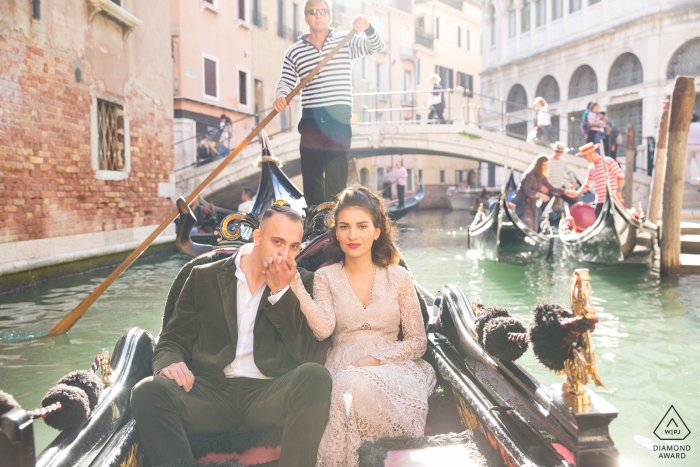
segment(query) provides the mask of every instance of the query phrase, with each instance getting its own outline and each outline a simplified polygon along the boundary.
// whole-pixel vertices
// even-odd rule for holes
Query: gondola
[[[468,230],[468,248],[479,251],[486,260],[499,261],[525,262],[540,258],[545,258],[551,255],[553,244],[553,237],[533,231],[520,220],[510,206],[508,200],[508,193],[514,191],[515,184],[512,172],[507,183],[503,185],[501,193],[495,206],[488,214],[484,214],[481,208]]]
[[[658,243],[659,226],[645,220],[643,215],[638,219],[632,216],[621,202],[611,192],[605,160],[606,155],[602,154],[604,171],[606,180],[606,197],[600,213],[593,224],[582,232],[576,232],[570,224],[570,219],[562,217],[559,228],[559,235],[565,256],[584,262],[607,264],[625,262],[646,261],[655,250]]]
[[[561,386],[544,386],[516,363],[500,359],[486,351],[475,329],[479,305],[470,301],[458,287],[449,284],[433,294],[416,282],[416,289],[428,334],[428,349],[424,357],[436,370],[438,384],[430,398],[426,437],[417,439],[391,438],[365,444],[360,451],[361,465],[388,465],[393,458],[394,465],[411,465],[406,454],[428,448],[432,462],[419,465],[445,465],[445,455],[456,465],[503,466],[610,467],[618,465],[618,453],[608,432],[608,425],[617,415],[616,410],[597,395],[591,394],[590,405],[577,413],[563,397]],[[110,384],[102,393],[97,404],[84,422],[65,430],[35,459],[32,420],[26,411],[18,409],[0,415],[0,466],[40,467],[140,467],[148,465],[129,406],[131,389],[140,379],[152,375],[151,362],[155,340],[148,332],[133,327],[117,341],[108,363],[102,360],[103,378],[108,377]],[[220,239],[216,246],[195,244],[186,227],[194,218],[184,199],[177,203],[184,220],[178,231],[178,249],[194,258],[183,267],[172,284],[163,313],[163,327],[168,322],[185,281],[193,267],[231,257],[243,243],[250,241],[244,230],[255,228],[263,208],[271,198],[262,195],[250,215],[231,214],[219,225]],[[274,458],[259,458],[262,446],[277,446],[274,432],[260,431],[203,434],[189,439],[194,455],[201,463],[237,459],[254,451],[246,465],[274,465]],[[304,247],[297,258],[298,265],[312,271],[318,269],[324,262],[323,248],[326,243],[334,204],[326,203],[307,210],[303,237]],[[261,185],[269,196],[295,195],[288,179],[275,163],[264,167]],[[314,361],[322,362],[329,344],[328,340],[320,345]],[[262,449],[266,455],[275,450]]]
[[[393,202],[387,206],[387,210],[390,217],[393,221],[396,221],[403,217],[416,207],[424,197],[425,194],[423,185],[421,183],[417,192],[412,196],[404,200],[404,207],[400,208],[398,206],[398,202]]]

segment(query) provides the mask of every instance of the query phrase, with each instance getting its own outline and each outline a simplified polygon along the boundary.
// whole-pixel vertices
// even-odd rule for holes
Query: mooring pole
[[[680,243],[682,202],[683,196],[685,166],[689,128],[695,97],[695,87],[694,78],[679,75],[676,79],[670,105],[669,116],[668,147],[663,189],[663,196],[661,240],[661,273],[667,275],[677,273],[680,263],[681,243]]]
[[[624,191],[624,201],[628,208],[633,206],[634,176],[636,157],[635,130],[634,125],[628,123],[626,134],[626,165]]]
[[[653,223],[657,223],[658,219],[658,214],[662,191],[666,164],[667,142],[669,115],[668,110],[663,110],[659,124],[656,151],[654,161],[654,169],[652,173],[652,178],[649,201],[647,211],[649,220]]]

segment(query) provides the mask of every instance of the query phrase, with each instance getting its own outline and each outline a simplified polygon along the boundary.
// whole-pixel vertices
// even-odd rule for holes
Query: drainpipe
[[[41,31],[41,0],[32,0],[32,17],[30,31],[32,37],[35,44]]]

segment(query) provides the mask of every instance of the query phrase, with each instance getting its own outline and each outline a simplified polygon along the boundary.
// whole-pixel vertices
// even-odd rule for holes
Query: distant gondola
[[[468,231],[468,248],[480,251],[484,258],[493,261],[501,261],[524,262],[539,258],[547,257],[552,253],[553,237],[536,232],[524,224],[518,217],[510,206],[508,200],[508,193],[514,191],[516,186],[512,172],[507,182],[503,187],[495,206],[488,214],[478,214]]]
[[[564,255],[583,262],[609,264],[636,260],[645,260],[653,253],[658,240],[658,226],[644,220],[634,218],[616,197],[612,195],[608,187],[602,209],[594,224],[582,232],[578,233],[569,228],[567,219],[563,217],[559,228],[559,237],[563,245]]]
[[[405,198],[404,207],[399,208],[397,203],[392,203],[387,206],[387,210],[390,217],[393,221],[396,221],[404,216],[418,205],[419,202],[423,199],[425,194],[423,185],[421,183],[417,192],[413,196],[406,199]]]

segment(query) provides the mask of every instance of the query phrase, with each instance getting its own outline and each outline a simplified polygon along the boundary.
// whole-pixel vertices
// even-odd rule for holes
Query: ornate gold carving
[[[584,331],[570,347],[569,356],[565,362],[564,374],[567,378],[562,387],[562,393],[565,399],[571,406],[574,411],[579,412],[585,411],[590,405],[590,399],[586,386],[590,379],[598,386],[606,388],[598,374],[596,367],[596,356],[592,346],[590,331]],[[592,291],[588,269],[578,269],[574,271],[571,281],[570,290],[571,309],[575,318],[581,318],[592,319],[596,318],[596,311],[591,300]]]
[[[111,379],[112,375],[112,367],[111,367],[109,354],[107,350],[103,349],[99,356],[100,360],[100,364],[102,376],[102,382],[105,387],[114,383]]]
[[[240,229],[238,226],[234,226],[232,230],[229,230],[229,224],[232,222],[238,222],[246,218],[246,213],[233,213],[225,217],[222,221],[220,227],[218,231],[222,238],[226,240],[236,240],[240,235]]]

